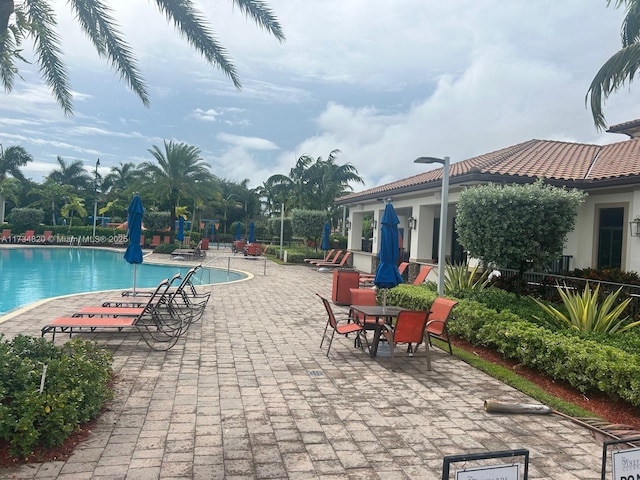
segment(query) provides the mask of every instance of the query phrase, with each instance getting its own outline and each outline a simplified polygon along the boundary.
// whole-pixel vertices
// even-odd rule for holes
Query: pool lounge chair
[[[342,250],[336,250],[333,255],[329,260],[325,261],[318,259],[309,259],[308,263],[312,266],[316,266],[319,264],[323,263],[325,264],[336,263],[340,257],[341,254],[343,253]]]
[[[24,234],[20,237],[20,242],[23,243],[29,243],[34,241],[35,235],[35,231],[33,230],[26,230]]]
[[[2,235],[0,241],[4,243],[11,243],[12,238],[11,233],[11,229],[3,229],[2,231]]]
[[[154,248],[160,245],[161,240],[159,239],[161,238],[160,235],[153,235],[152,240],[150,244],[150,247]]]
[[[181,319],[170,314],[168,310],[164,310],[160,307],[166,302],[166,297],[169,286],[169,280],[165,279],[158,286],[149,300],[146,308],[138,316],[124,315],[95,314],[96,310],[91,315],[91,308],[84,309],[88,314],[77,313],[73,316],[56,318],[42,328],[40,333],[43,337],[48,333],[52,333],[52,340],[56,340],[54,335],[58,332],[68,333],[71,337],[72,333],[87,332],[108,332],[115,333],[120,332],[127,333],[138,332],[149,347],[155,350],[167,350],[173,347],[186,330]]]
[[[315,262],[321,261],[319,262],[326,262],[330,261],[331,258],[335,251],[335,249],[330,249],[327,253],[323,259],[313,258],[306,258],[302,260],[306,263]]]
[[[373,284],[375,278],[375,274],[360,274],[359,281],[360,285],[369,286]],[[400,275],[404,277],[404,274],[409,264],[408,262],[401,262],[398,268]]]
[[[334,268],[345,267],[351,255],[351,251],[347,251],[343,256],[340,262],[338,263],[318,263],[314,265],[318,267],[318,269],[323,268]]]

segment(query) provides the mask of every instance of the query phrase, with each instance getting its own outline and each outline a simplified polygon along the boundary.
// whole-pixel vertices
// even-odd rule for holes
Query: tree
[[[68,116],[73,114],[71,93],[66,66],[61,57],[60,38],[56,30],[57,24],[51,0],[28,1],[0,0],[0,80],[8,93],[13,89],[14,75],[18,74],[17,61],[28,62],[23,58],[21,45],[26,38],[32,38],[35,46],[36,63],[58,103]],[[107,3],[97,0],[70,0],[68,3],[81,27],[95,47],[99,55],[108,61],[124,81],[146,106],[150,104],[147,88],[140,74],[130,47],[120,34],[118,26]],[[213,31],[191,0],[155,0],[159,10],[203,57],[210,64],[221,69],[232,81],[237,89],[242,88],[235,67],[228,57],[224,48],[219,44]],[[282,42],[285,38],[280,26],[273,13],[262,0],[234,0],[240,11]]]
[[[75,213],[81,218],[86,217],[87,213],[86,209],[84,205],[84,200],[74,194],[72,194],[68,197],[67,202],[63,206],[61,210],[62,217],[70,217],[69,229],[71,228],[74,215]]]
[[[177,143],[164,141],[164,152],[155,145],[149,151],[158,163],[147,162],[141,163],[139,169],[150,177],[155,191],[166,197],[169,203],[171,232],[172,237],[176,218],[176,208],[182,196],[192,195],[204,186],[205,181],[212,181],[212,176],[209,170],[209,165],[201,157],[201,152],[199,148],[182,143]]]
[[[42,208],[44,210],[50,209],[52,225],[56,226],[56,214],[57,206],[67,197],[72,193],[73,188],[69,185],[61,185],[48,178],[42,185],[29,191],[29,197],[34,197],[38,198],[29,205]]]
[[[78,160],[67,162],[60,156],[57,156],[57,160],[59,167],[55,169],[46,177],[45,181],[51,181],[59,185],[70,185],[77,191],[88,191],[93,184],[93,180],[89,174],[85,169],[82,161]]]
[[[110,198],[116,198],[121,194],[132,188],[140,179],[140,172],[136,170],[136,165],[131,162],[121,163],[120,161],[119,166],[113,166],[108,174],[104,178],[102,182],[102,191],[108,194]]]
[[[599,130],[607,128],[603,110],[604,101],[609,95],[618,90],[626,83],[631,83],[640,65],[640,0],[607,0],[607,7],[615,2],[614,8],[618,8],[624,5],[627,13],[623,22],[621,32],[622,48],[608,59],[602,66],[593,79],[587,92],[586,99],[590,106],[595,125]]]
[[[310,241],[314,242],[317,248],[318,240],[322,234],[324,225],[326,221],[326,216],[325,212],[300,209],[294,209],[292,212],[292,216],[291,220],[293,233],[296,236],[304,238],[306,241],[307,246]]]
[[[561,255],[566,236],[574,227],[578,209],[585,196],[583,192],[550,186],[538,181],[532,184],[503,186],[491,184],[468,188],[462,191],[456,209],[456,229],[460,244],[474,257],[482,260],[485,265],[517,269],[521,277],[526,269],[544,269],[552,261]]]
[[[28,163],[33,161],[33,157],[21,146],[10,146],[5,151],[0,143],[0,181],[3,185],[0,191],[0,223],[4,223],[4,202],[8,199],[13,199],[17,197],[17,186],[12,182],[5,183],[9,174],[10,175],[21,182],[25,182],[25,178],[20,169]]]

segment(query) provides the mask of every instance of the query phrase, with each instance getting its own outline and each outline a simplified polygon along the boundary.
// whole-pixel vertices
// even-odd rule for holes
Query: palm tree
[[[0,143],[0,182],[4,183],[7,179],[7,176],[10,175],[21,182],[25,182],[25,178],[21,172],[20,168],[33,161],[33,157],[21,146],[10,146],[5,151]],[[4,210],[5,200],[15,198],[17,194],[17,187],[10,182],[3,186],[0,192],[0,223],[4,223]]]
[[[65,217],[70,216],[69,230],[71,228],[74,215],[75,213],[81,218],[83,218],[88,214],[84,205],[84,200],[74,194],[72,194],[67,198],[67,202],[63,206],[61,210],[61,214]]]
[[[102,191],[109,194],[110,198],[116,197],[122,193],[125,192],[134,187],[140,178],[140,172],[136,170],[136,165],[131,162],[124,163],[120,162],[119,166],[111,167],[110,173],[105,176],[102,183]]]
[[[55,215],[56,209],[56,205],[71,194],[73,189],[70,185],[61,185],[48,178],[42,185],[32,189],[27,196],[38,198],[29,206],[40,207],[45,210],[51,208],[51,215],[52,225],[56,226],[56,219]]]
[[[167,197],[169,203],[170,225],[174,227],[176,218],[176,208],[181,197],[197,192],[207,180],[212,180],[212,176],[209,170],[210,165],[201,158],[200,148],[182,143],[177,143],[164,141],[164,152],[154,145],[149,151],[158,163],[146,162],[139,165],[140,170],[150,176],[156,192]],[[173,227],[171,233],[173,237]]]
[[[607,0],[607,7],[615,1],[614,8],[618,8],[624,4],[626,8],[626,15],[622,25],[622,48],[607,60],[594,77],[587,92],[586,99],[590,106],[595,125],[598,130],[607,128],[603,110],[603,103],[612,93],[620,89],[626,83],[631,83],[640,65],[640,0]]]
[[[78,191],[86,191],[90,189],[93,184],[93,180],[89,174],[84,168],[82,161],[78,160],[67,162],[61,157],[57,155],[57,160],[59,167],[51,172],[45,179],[61,185],[69,185],[73,187]]]
[[[69,117],[73,114],[71,90],[66,67],[61,58],[60,38],[56,30],[57,24],[52,6],[53,0],[26,1],[0,0],[0,78],[7,93],[13,89],[14,75],[18,74],[17,61],[26,61],[21,54],[23,41],[31,36],[35,46],[37,63],[44,79],[61,107]],[[141,100],[145,106],[149,106],[149,96],[130,47],[121,35],[108,3],[97,0],[69,0],[69,4],[82,29],[94,45],[99,55],[106,58],[123,80]],[[225,50],[218,42],[213,31],[191,0],[154,0],[160,11],[204,58],[210,64],[221,69],[232,81],[237,89],[241,87],[235,66],[229,59]],[[240,11],[282,42],[285,38],[280,26],[270,8],[261,0],[234,0]]]

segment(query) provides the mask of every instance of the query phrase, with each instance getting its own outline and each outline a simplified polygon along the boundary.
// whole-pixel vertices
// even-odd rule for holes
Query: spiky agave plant
[[[616,305],[616,301],[623,287],[608,295],[600,304],[599,299],[600,284],[593,291],[587,282],[582,293],[570,291],[566,285],[556,287],[566,309],[568,313],[566,314],[551,306],[534,299],[541,308],[563,324],[572,329],[584,332],[604,333],[611,334],[618,332],[623,332],[640,325],[640,321],[625,324],[629,318],[628,316],[621,318],[632,298],[626,299]]]
[[[446,265],[445,270],[445,292],[451,292],[461,290],[483,290],[490,282],[488,275],[489,273],[487,269],[479,276],[477,275],[479,267],[477,264],[473,269],[469,270],[468,266],[465,262],[460,264]]]

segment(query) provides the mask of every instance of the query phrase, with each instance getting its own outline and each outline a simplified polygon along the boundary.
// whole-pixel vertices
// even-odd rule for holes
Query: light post
[[[98,199],[97,194],[98,168],[100,164],[100,161],[98,157],[96,164],[94,178],[94,192],[95,198],[94,205],[93,220],[93,224],[92,243],[95,243],[96,229],[96,225],[97,207]]]
[[[439,163],[443,165],[441,202],[441,208],[439,230],[438,261],[438,297],[444,296],[445,258],[445,250],[447,222],[448,193],[449,187],[449,170],[450,158],[446,156],[442,159],[434,157],[420,157],[413,161],[415,163],[426,164]]]

